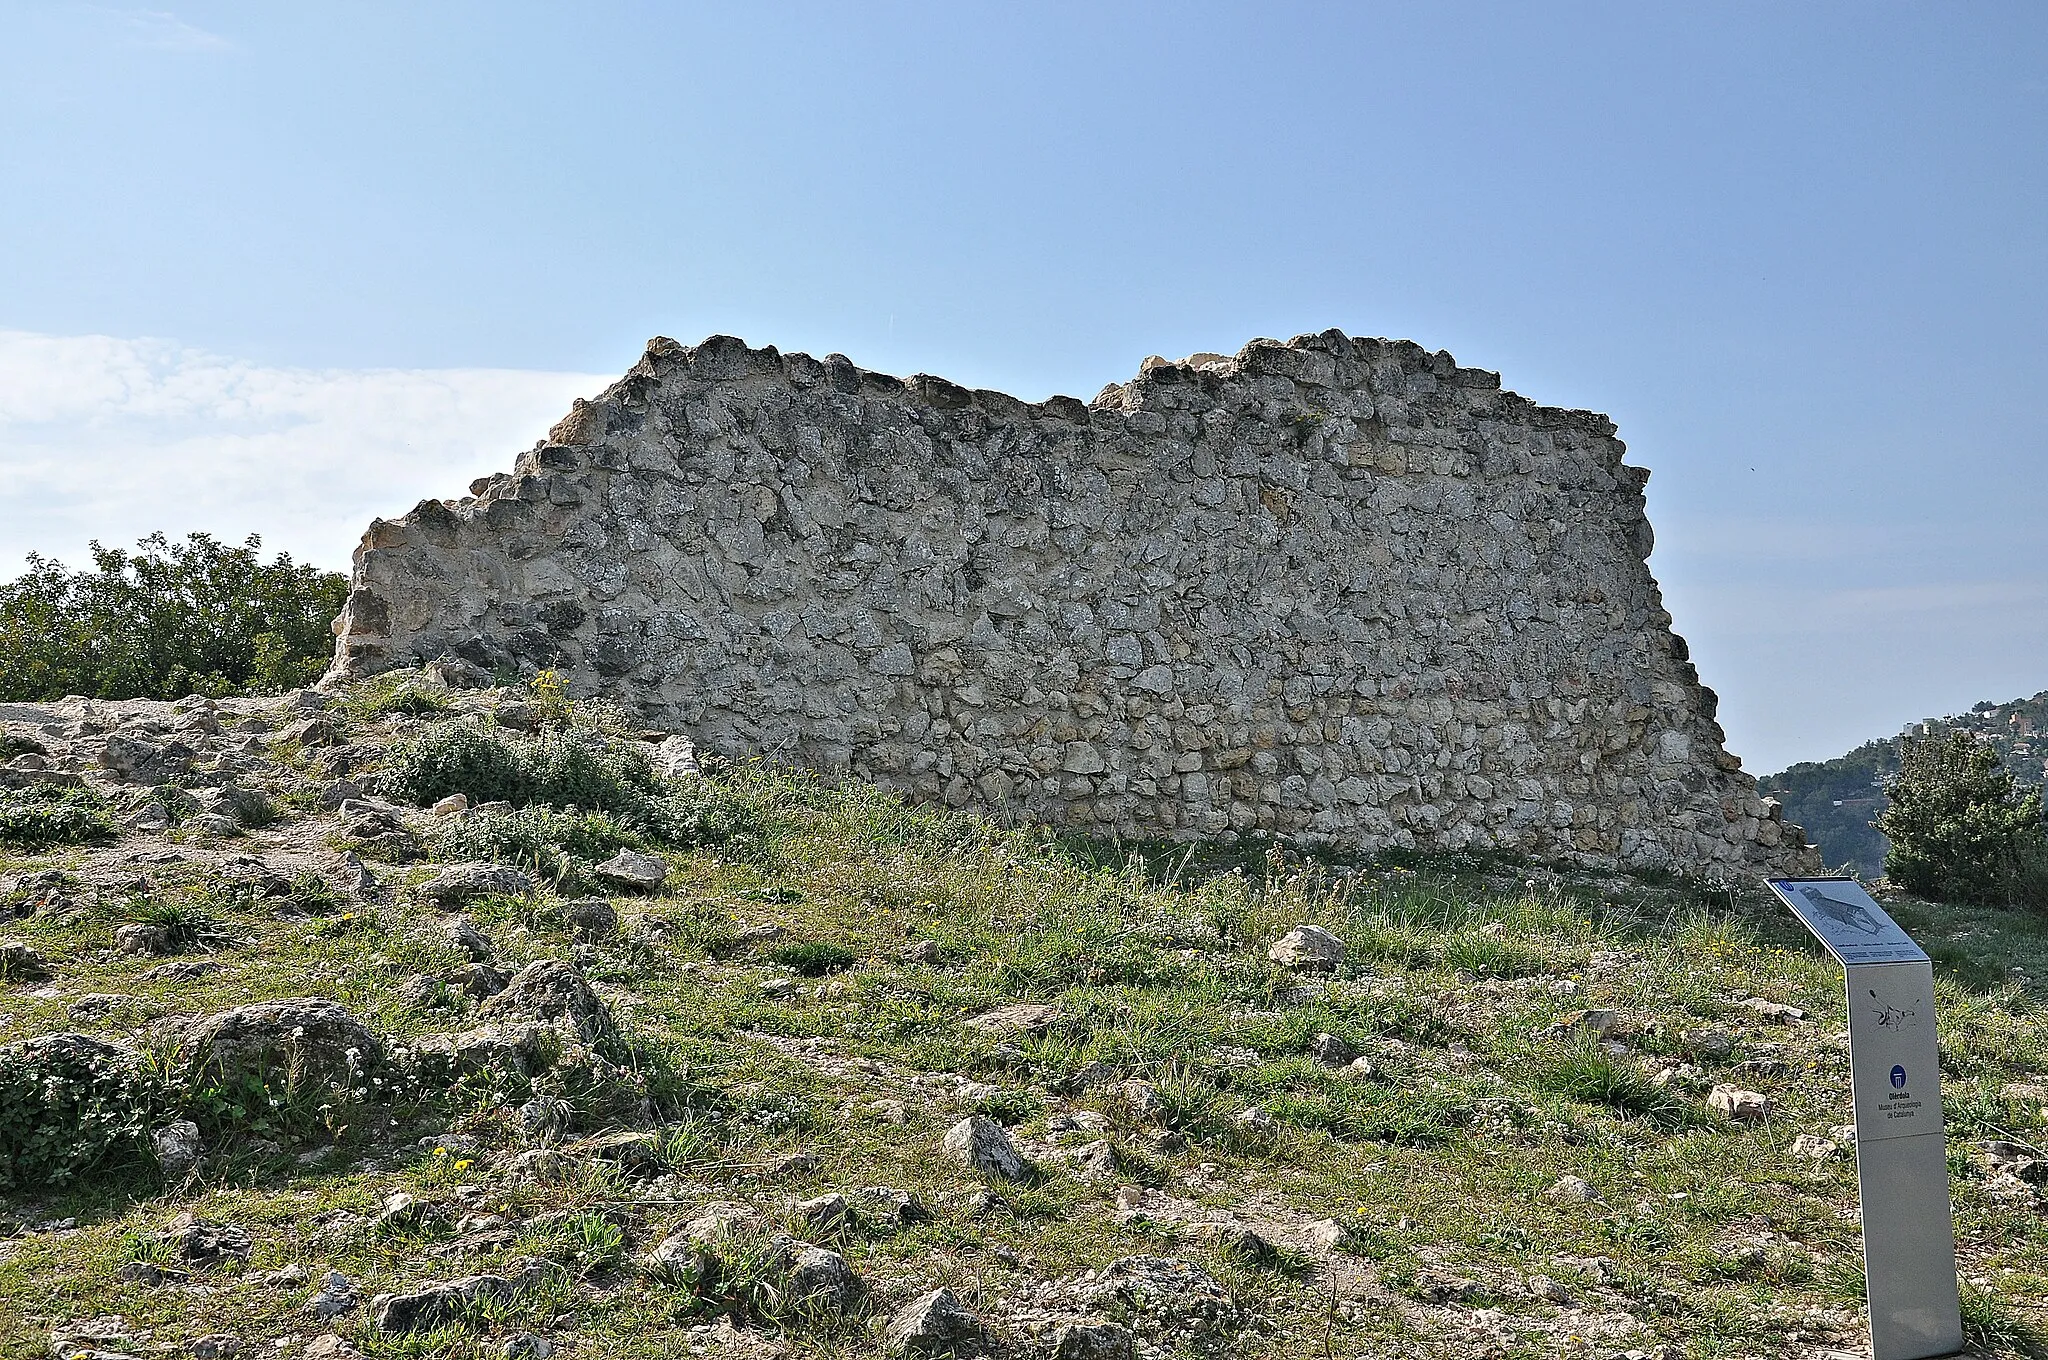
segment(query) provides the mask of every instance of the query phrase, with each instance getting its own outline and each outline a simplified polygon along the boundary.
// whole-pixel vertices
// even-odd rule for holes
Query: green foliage
[[[103,800],[89,790],[39,783],[23,790],[0,789],[0,843],[28,848],[36,848],[57,844],[75,844],[110,838],[117,833]]]
[[[1642,1116],[1662,1125],[1677,1126],[1687,1123],[1691,1112],[1678,1096],[1649,1082],[1628,1059],[1615,1057],[1589,1037],[1540,1058],[1532,1075],[1535,1088],[1588,1104],[1604,1105],[1625,1114]]]
[[[1953,732],[1906,740],[1900,774],[1889,789],[1890,804],[1876,824],[1892,843],[1884,865],[1888,876],[1917,895],[1938,900],[1983,905],[2048,905],[2048,844],[2044,844],[2043,809],[2039,790],[2021,791],[1995,751],[1965,733]]]
[[[0,1060],[0,1188],[38,1188],[66,1184],[85,1174],[124,1162],[145,1160],[148,1135],[158,1114],[169,1106],[169,1094],[157,1077],[130,1055],[105,1052],[89,1041],[59,1038]]]
[[[449,822],[434,838],[435,857],[444,860],[483,860],[516,865],[553,884],[560,892],[576,893],[592,887],[591,869],[623,847],[640,847],[645,841],[607,812],[570,813],[531,805],[508,813],[477,815]]]
[[[1780,799],[1786,820],[1801,826],[1812,843],[1820,847],[1829,864],[1850,866],[1871,879],[1881,874],[1887,847],[1885,839],[1871,824],[1886,806],[1883,783],[1898,772],[1897,742],[1887,739],[1867,743],[1841,757],[1824,762],[1802,762],[1759,781],[1760,792]]]
[[[296,563],[286,553],[262,562],[258,535],[235,547],[196,532],[177,543],[159,533],[140,540],[134,554],[92,543],[93,570],[73,573],[56,561],[31,553],[25,574],[0,586],[0,701],[42,701],[74,693],[106,698],[177,698],[194,691],[210,694],[277,692],[310,683],[320,675],[332,650],[330,623],[346,599],[346,577]]]
[[[523,817],[474,820],[445,834],[447,853],[533,865],[555,878],[574,861],[599,861],[620,848],[652,842],[668,846],[752,850],[764,845],[764,828],[759,804],[737,785],[704,778],[664,781],[637,744],[620,741],[593,726],[550,727],[526,736],[472,722],[447,722],[393,746],[383,777],[386,792],[422,805],[459,792],[478,802],[505,801],[524,811]],[[544,812],[573,807],[577,814]]]
[[[807,977],[818,977],[842,971],[853,966],[858,956],[843,947],[822,941],[801,941],[779,947],[768,954],[771,960]]]

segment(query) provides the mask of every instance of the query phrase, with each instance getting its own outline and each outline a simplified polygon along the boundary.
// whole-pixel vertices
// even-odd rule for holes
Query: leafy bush
[[[0,1048],[0,1188],[64,1185],[82,1174],[125,1159],[141,1160],[157,1115],[169,1108],[171,1096],[161,1082],[135,1055],[79,1035],[61,1034]]]
[[[480,815],[449,823],[434,839],[435,857],[445,860],[484,860],[517,865],[553,883],[562,892],[581,892],[593,886],[591,875],[594,865],[625,847],[640,847],[644,840],[607,813],[569,813],[538,806],[531,806],[508,813]]]
[[[506,801],[522,808],[535,803],[623,814],[641,812],[663,789],[645,755],[582,729],[546,730],[530,736],[514,736],[471,722],[440,725],[391,748],[383,780],[387,793],[423,805],[458,792],[477,802]]]
[[[1891,841],[1884,868],[1888,877],[1922,897],[1967,904],[2048,906],[2048,834],[2044,834],[2042,800],[2039,790],[2021,791],[1995,751],[1962,731],[1906,740],[1899,776],[1888,786],[1889,805],[1874,825]]]
[[[134,555],[92,543],[93,571],[72,573],[56,561],[31,553],[26,574],[0,585],[0,701],[47,700],[74,693],[107,698],[177,698],[189,693],[277,692],[308,684],[322,673],[333,647],[330,625],[347,595],[346,577],[296,563],[287,553],[263,563],[258,535],[233,548],[203,533],[174,543],[159,532],[141,540]]]
[[[32,848],[56,844],[73,844],[108,838],[116,834],[105,803],[90,790],[39,783],[23,790],[0,790],[0,843]]]
[[[534,855],[544,867],[550,855],[566,854],[585,860],[603,859],[621,847],[651,841],[678,847],[728,847],[758,842],[763,828],[759,809],[740,790],[703,777],[671,781],[658,776],[645,752],[586,725],[547,729],[521,736],[471,722],[448,722],[392,747],[382,779],[386,793],[423,805],[459,792],[478,802],[506,801],[531,815],[516,819],[484,819],[447,832],[450,848],[474,844],[473,856],[524,863]],[[542,812],[574,806],[581,817]]]

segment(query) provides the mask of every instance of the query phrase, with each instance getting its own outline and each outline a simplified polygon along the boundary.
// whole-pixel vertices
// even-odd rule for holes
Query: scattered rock
[[[1756,1013],[1764,1018],[1783,1024],[1787,1024],[1805,1019],[1807,1014],[1800,1008],[1770,1001],[1760,997],[1750,997],[1737,1004]]]
[[[0,940],[0,983],[43,980],[51,974],[46,960],[40,953],[25,942],[17,940]]]
[[[485,1274],[465,1277],[444,1283],[432,1283],[404,1294],[379,1294],[370,1303],[371,1323],[378,1331],[400,1333],[426,1330],[461,1319],[467,1310],[478,1305],[508,1306],[521,1290],[534,1288],[545,1279],[549,1268],[544,1262],[528,1258],[513,1262],[505,1274]]]
[[[420,885],[416,891],[419,895],[444,907],[458,906],[484,896],[503,896],[522,897],[531,893],[534,887],[528,875],[512,866],[477,862],[468,862],[450,866]]]
[[[451,690],[474,690],[492,688],[496,682],[495,676],[481,665],[452,656],[436,659],[423,668],[423,674],[429,680]]]
[[[837,1193],[828,1193],[800,1203],[796,1210],[797,1219],[810,1231],[826,1235],[836,1233],[848,1224],[851,1207],[845,1197]]]
[[[1765,1118],[1772,1107],[1769,1098],[1763,1094],[1745,1090],[1732,1084],[1722,1083],[1714,1086],[1706,1099],[1709,1108],[1732,1119],[1751,1120]]]
[[[202,1220],[187,1212],[175,1217],[165,1231],[158,1235],[158,1240],[175,1259],[198,1267],[209,1267],[224,1260],[246,1262],[252,1250],[252,1239],[247,1231],[235,1225]]]
[[[555,1347],[551,1341],[532,1332],[520,1331],[506,1336],[493,1347],[493,1352],[504,1360],[546,1360],[553,1355]]]
[[[1839,1149],[1838,1145],[1832,1141],[1813,1134],[1800,1134],[1789,1148],[1793,1156],[1819,1161],[1831,1158]]]
[[[177,1120],[155,1131],[150,1139],[164,1177],[173,1182],[181,1180],[200,1165],[203,1155],[203,1146],[198,1125],[191,1120]]]
[[[1075,1292],[1087,1302],[1097,1305],[1115,1303],[1162,1326],[1178,1329],[1206,1330],[1233,1321],[1237,1311],[1226,1288],[1199,1265],[1175,1258],[1143,1255],[1116,1259],[1092,1281]]]
[[[1280,1126],[1279,1121],[1258,1105],[1252,1105],[1239,1112],[1234,1118],[1234,1122],[1241,1130],[1262,1137],[1270,1137],[1279,1131]]]
[[[595,872],[599,877],[629,890],[651,892],[658,890],[667,879],[668,864],[657,856],[622,848],[609,859],[596,866]]]
[[[447,924],[444,934],[449,943],[467,955],[473,961],[479,963],[488,962],[494,952],[491,942],[475,924],[466,917],[459,917]]]
[[[924,939],[914,942],[905,948],[902,956],[906,962],[917,964],[936,965],[942,961],[942,952],[937,940]]]
[[[641,1267],[645,1273],[669,1283],[711,1282],[715,1278],[719,1259],[702,1243],[684,1231],[665,1236],[642,1260]]]
[[[186,1065],[215,1077],[265,1079],[274,1073],[291,1072],[294,1082],[349,1086],[359,1074],[380,1064],[383,1051],[377,1039],[361,1021],[335,1001],[319,998],[295,998],[243,1006],[200,1019],[177,1019],[164,1022]]]
[[[1000,1036],[1042,1032],[1061,1019],[1061,1012],[1054,1006],[1038,1004],[1019,1004],[1002,1007],[965,1021],[967,1027],[987,1035]]]
[[[1132,1333],[1120,1324],[1101,1321],[1080,1321],[1061,1325],[1053,1334],[1052,1349],[1055,1360],[1134,1360],[1135,1344]]]
[[[177,946],[176,936],[168,926],[147,922],[129,922],[115,928],[114,937],[116,948],[120,953],[151,956],[161,955],[173,952]]]
[[[195,1360],[229,1360],[242,1352],[243,1346],[240,1339],[230,1334],[216,1333],[195,1338],[189,1345],[189,1350]]]
[[[1028,1176],[1028,1168],[1003,1127],[985,1116],[973,1115],[955,1125],[944,1138],[944,1150],[973,1171],[986,1177],[1021,1180]]]
[[[1346,951],[1344,943],[1324,928],[1313,925],[1301,925],[1290,931],[1271,946],[1267,954],[1271,960],[1291,968],[1310,970],[1335,970],[1343,961]]]
[[[587,897],[563,903],[563,914],[572,933],[580,940],[593,941],[607,938],[615,934],[620,926],[618,913],[609,900],[601,897]]]
[[[1339,1068],[1347,1066],[1360,1056],[1358,1050],[1350,1043],[1330,1033],[1318,1033],[1310,1045],[1311,1056],[1317,1061],[1327,1066]]]
[[[797,1251],[789,1279],[791,1296],[812,1307],[838,1312],[849,1311],[857,1307],[867,1288],[845,1259],[837,1252],[817,1246],[804,1246]]]
[[[1344,1225],[1335,1219],[1325,1218],[1310,1222],[1304,1231],[1311,1245],[1324,1251],[1335,1250],[1348,1239],[1349,1234]]]
[[[467,813],[470,808],[470,801],[466,794],[455,793],[443,798],[434,803],[430,810],[434,815],[453,816]]]
[[[939,1288],[917,1298],[893,1314],[884,1331],[885,1346],[891,1354],[922,1357],[957,1356],[979,1345],[983,1331],[981,1321],[967,1310],[950,1289]]]
[[[615,1031],[613,1018],[576,966],[561,960],[540,960],[515,973],[502,991],[483,1003],[477,1013],[480,1020],[529,1018],[541,1021],[567,1021],[587,1043],[606,1041]]]
[[[1585,1180],[1575,1175],[1566,1174],[1562,1176],[1542,1193],[1545,1199],[1568,1204],[1582,1204],[1594,1202],[1599,1198],[1597,1191]]]
[[[356,1360],[360,1353],[338,1334],[326,1333],[308,1342],[302,1353],[306,1360]]]

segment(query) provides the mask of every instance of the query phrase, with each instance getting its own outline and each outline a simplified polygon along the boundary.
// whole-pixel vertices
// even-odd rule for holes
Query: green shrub
[[[536,804],[624,814],[641,812],[663,789],[644,753],[608,741],[602,735],[582,729],[546,730],[530,736],[512,735],[471,721],[440,725],[392,747],[383,778],[386,793],[424,805],[457,792],[477,802],[505,801],[520,807]]]
[[[1888,788],[1889,804],[1874,825],[1891,841],[1885,862],[1886,875],[1916,895],[1955,903],[2048,906],[2048,837],[2044,837],[2042,800],[2039,790],[2021,791],[1994,749],[1959,731],[1906,740],[1899,774]]]
[[[39,783],[23,790],[0,790],[0,842],[30,849],[55,844],[74,844],[109,838],[117,834],[104,801],[89,790]]]
[[[840,946],[820,941],[803,941],[781,946],[770,953],[769,960],[787,967],[803,976],[816,977],[847,970],[858,960],[856,955]]]
[[[569,813],[531,805],[508,813],[479,815],[451,822],[435,836],[433,847],[436,857],[443,860],[482,860],[517,865],[553,883],[562,892],[582,892],[593,886],[591,872],[595,865],[625,847],[638,848],[645,842],[608,813]]]
[[[234,548],[201,533],[174,543],[159,533],[140,540],[135,555],[92,543],[93,571],[72,573],[57,562],[31,553],[26,574],[0,585],[0,701],[43,701],[73,693],[108,698],[177,698],[193,692],[212,694],[279,692],[317,680],[333,651],[330,625],[347,595],[346,577],[295,563],[287,553],[263,563],[257,535]]]
[[[65,1184],[88,1172],[123,1162],[145,1160],[149,1133],[160,1115],[171,1106],[170,1092],[136,1055],[79,1035],[61,1034],[0,1048],[0,1188],[36,1188]]]
[[[1605,1105],[1621,1113],[1645,1117],[1665,1126],[1679,1126],[1688,1121],[1689,1109],[1677,1095],[1650,1082],[1625,1059],[1616,1058],[1588,1036],[1538,1060],[1532,1074],[1535,1088],[1584,1103]]]
[[[393,746],[382,778],[385,793],[423,805],[459,792],[478,802],[505,801],[534,815],[449,831],[449,846],[476,845],[473,856],[525,863],[525,856],[539,856],[544,867],[556,853],[588,860],[603,859],[622,846],[652,842],[675,847],[747,848],[762,844],[764,827],[758,806],[735,786],[704,778],[663,780],[639,745],[613,739],[594,726],[578,725],[521,736],[473,722],[448,722]],[[563,820],[540,811],[574,806],[581,815]]]

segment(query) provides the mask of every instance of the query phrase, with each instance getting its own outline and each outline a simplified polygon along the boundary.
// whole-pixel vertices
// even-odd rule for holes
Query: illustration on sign
[[[1844,964],[1914,961],[1928,957],[1854,879],[1825,879],[1821,880],[1769,880],[1773,890]]]

